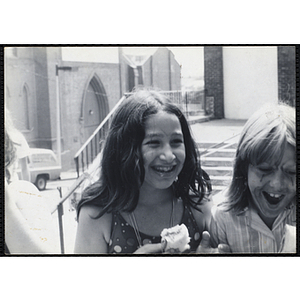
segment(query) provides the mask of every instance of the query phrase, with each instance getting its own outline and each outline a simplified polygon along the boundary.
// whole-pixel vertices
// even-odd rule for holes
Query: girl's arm
[[[226,254],[231,253],[230,247],[229,247],[226,239],[222,239],[218,240],[216,239],[217,225],[212,215],[213,208],[213,201],[204,198],[201,206],[202,216],[202,220],[200,221],[199,214],[201,213],[197,212],[194,215],[199,227],[203,229],[202,235],[202,239],[196,253],[203,254],[214,254],[212,253],[221,254]],[[200,223],[199,222],[202,222],[202,228]]]
[[[111,214],[105,214],[101,217],[97,219],[91,218],[96,216],[100,212],[100,208],[90,205],[84,205],[80,211],[78,222],[77,233],[76,237],[74,253],[77,254],[99,254],[108,253],[108,245],[110,237],[111,225],[112,218]]]

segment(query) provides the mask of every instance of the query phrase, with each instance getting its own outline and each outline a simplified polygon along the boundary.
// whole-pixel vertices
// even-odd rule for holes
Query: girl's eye
[[[285,170],[285,173],[289,175],[290,176],[296,176],[296,171],[294,170]]]
[[[273,170],[273,168],[269,167],[257,167],[260,172],[267,173],[271,173]]]
[[[159,145],[160,142],[157,140],[151,140],[147,142],[146,141],[146,145],[150,145],[154,146]]]
[[[183,143],[183,140],[181,139],[176,139],[171,142],[172,144],[179,145]]]

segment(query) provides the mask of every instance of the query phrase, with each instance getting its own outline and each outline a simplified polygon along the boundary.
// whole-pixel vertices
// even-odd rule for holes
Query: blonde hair
[[[236,153],[233,171],[233,177],[227,193],[227,201],[222,205],[228,210],[234,209],[237,213],[249,205],[248,200],[250,196],[250,192],[247,183],[247,176],[249,164],[256,165],[266,161],[276,164],[280,162],[284,154],[287,143],[296,148],[295,108],[284,104],[279,104],[275,105],[269,104],[264,106],[252,115],[246,123],[241,134]]]

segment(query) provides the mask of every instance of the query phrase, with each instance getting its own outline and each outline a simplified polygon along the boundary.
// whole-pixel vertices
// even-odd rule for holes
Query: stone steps
[[[202,168],[211,176],[231,176],[232,174],[232,167],[226,166],[203,166],[202,164]]]
[[[213,189],[213,195],[219,192],[229,185],[231,181],[233,169],[233,163],[235,155],[236,147],[238,145],[231,143],[221,143],[219,144],[207,143],[198,143],[201,159],[201,167],[207,172],[210,177]]]

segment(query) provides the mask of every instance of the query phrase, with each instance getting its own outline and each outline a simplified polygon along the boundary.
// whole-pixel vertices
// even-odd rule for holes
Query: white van
[[[61,167],[58,163],[57,157],[53,151],[49,149],[35,148],[30,148],[30,154],[27,158],[30,175],[30,181],[36,185],[39,190],[45,190],[46,186],[48,180],[55,180],[60,178]]]

